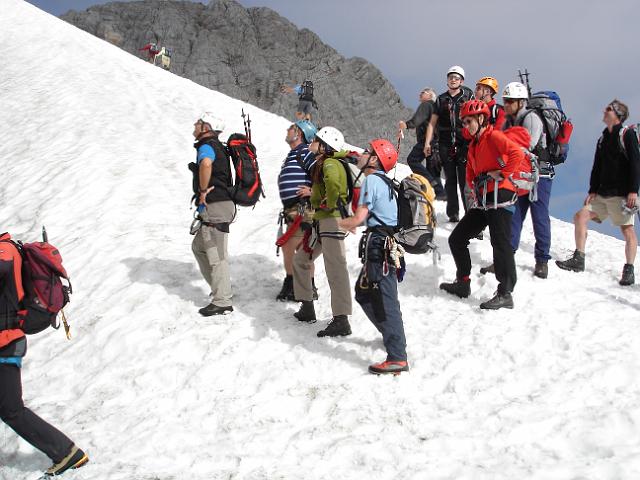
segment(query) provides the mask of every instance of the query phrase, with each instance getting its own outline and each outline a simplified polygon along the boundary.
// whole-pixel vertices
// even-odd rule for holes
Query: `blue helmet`
[[[313,140],[318,130],[316,126],[309,120],[300,120],[294,123],[303,133],[307,143],[311,143]]]

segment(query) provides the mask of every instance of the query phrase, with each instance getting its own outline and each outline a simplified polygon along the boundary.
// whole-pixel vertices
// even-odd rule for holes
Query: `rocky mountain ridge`
[[[412,113],[403,104],[395,89],[376,67],[362,58],[345,58],[308,29],[301,29],[269,8],[245,8],[234,0],[213,0],[207,5],[186,1],[164,0],[144,0],[131,2],[116,2],[92,7],[82,12],[71,11],[62,16],[64,20],[137,56],[142,56],[138,49],[150,41],[173,49],[171,71],[202,85],[255,105],[270,112],[292,118],[297,105],[297,96],[280,92],[280,85],[292,85],[308,79],[314,82],[316,100],[319,107],[315,119],[320,125],[333,125],[342,130],[350,143],[364,145],[370,139],[382,136],[394,139],[398,119],[405,119]]]

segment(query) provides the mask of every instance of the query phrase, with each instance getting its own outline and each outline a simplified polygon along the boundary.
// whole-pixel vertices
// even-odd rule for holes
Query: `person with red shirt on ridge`
[[[470,100],[462,106],[460,115],[464,127],[472,139],[469,146],[466,173],[466,183],[475,196],[475,202],[452,232],[448,241],[457,269],[455,282],[440,284],[440,289],[463,298],[470,296],[470,284],[471,260],[468,247],[470,239],[475,238],[488,224],[491,237],[496,276],[499,282],[497,291],[493,298],[480,304],[480,308],[485,309],[513,308],[513,300],[511,294],[517,280],[513,249],[510,244],[510,234],[512,217],[517,188],[512,179],[524,159],[524,154],[520,146],[492,126],[489,121],[490,113],[488,105],[480,100]],[[486,199],[485,204],[480,204],[480,199]]]
[[[474,93],[475,98],[486,103],[490,112],[489,123],[497,130],[502,130],[506,117],[504,107],[496,102],[494,97],[497,93],[499,86],[498,82],[494,77],[486,76],[477,81]]]
[[[25,313],[22,309],[22,302],[25,294],[22,279],[22,258],[8,233],[1,233],[0,238],[0,420],[14,430],[20,437],[45,454],[53,461],[53,465],[46,471],[43,477],[57,476],[68,470],[79,468],[88,462],[88,456],[64,434],[41,418],[24,405],[22,395],[22,385],[21,372],[22,362],[27,350],[26,334],[20,329],[21,317]]]
[[[146,51],[147,53],[147,60],[151,63],[155,63],[155,57],[161,50],[161,48],[156,45],[156,43],[152,42],[148,43],[143,47],[137,50],[140,51]]]

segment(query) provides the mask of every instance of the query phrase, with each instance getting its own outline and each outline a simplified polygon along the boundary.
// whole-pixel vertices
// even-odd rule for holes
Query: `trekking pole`
[[[45,226],[43,224],[42,231],[42,239],[43,243],[48,243],[48,234],[47,234]]]
[[[248,116],[244,113],[244,109],[241,109],[241,116],[243,120],[243,124],[245,132],[245,134],[247,137],[248,139],[249,133],[248,135],[248,130],[246,118]]]
[[[521,83],[525,84],[527,88],[529,96],[530,98],[532,94],[531,89],[529,82],[529,78],[530,72],[525,68],[524,74],[519,68],[518,73],[518,75],[520,79]]]
[[[252,143],[251,136],[251,122],[249,114],[247,114],[247,126],[248,134],[247,136],[250,143]]]

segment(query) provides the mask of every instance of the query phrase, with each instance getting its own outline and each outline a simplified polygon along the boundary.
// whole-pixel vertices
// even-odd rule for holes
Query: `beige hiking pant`
[[[318,256],[323,255],[326,274],[331,293],[331,308],[333,316],[352,314],[352,293],[346,261],[346,252],[344,242],[344,231],[338,227],[336,217],[319,220],[320,239],[310,254],[301,249],[294,255],[293,266],[294,290],[296,301],[309,301],[313,300],[312,275],[312,269],[313,263]]]
[[[203,225],[195,236],[191,246],[201,273],[211,289],[213,305],[224,307],[232,305],[232,294],[227,250],[228,238],[228,233],[223,232],[215,227]],[[200,214],[203,220],[210,223],[230,222],[233,218],[235,207],[231,201],[209,203],[206,209]]]

